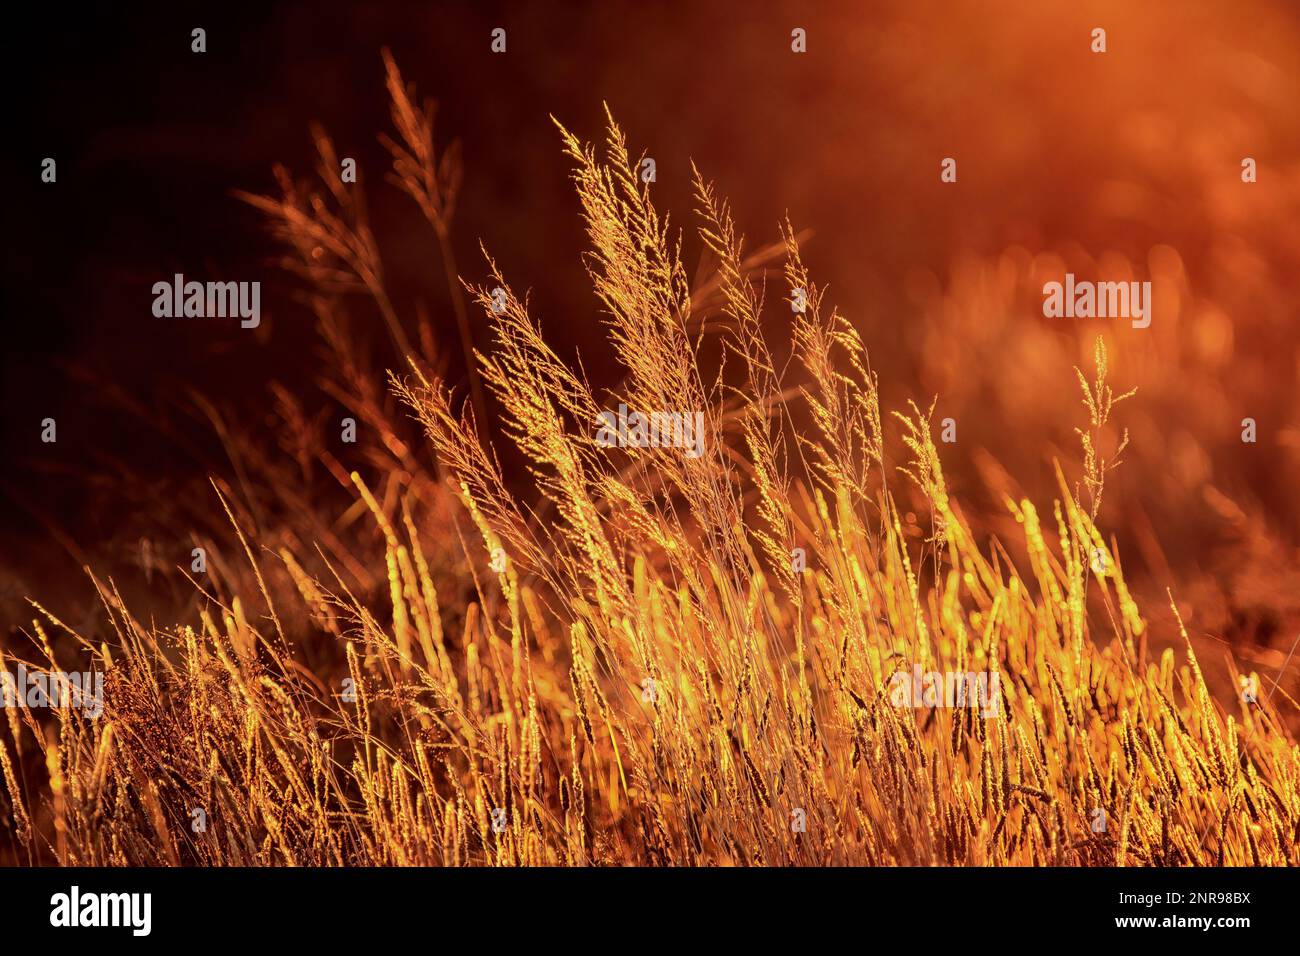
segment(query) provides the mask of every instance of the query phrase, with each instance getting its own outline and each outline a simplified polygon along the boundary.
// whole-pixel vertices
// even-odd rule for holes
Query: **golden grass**
[[[1030,500],[1006,500],[1021,539],[980,544],[947,487],[928,412],[882,414],[876,374],[856,328],[823,300],[789,224],[782,227],[782,298],[765,311],[765,261],[745,257],[725,202],[695,173],[700,240],[717,269],[701,286],[688,281],[679,248],[611,117],[602,153],[560,128],[591,244],[588,272],[625,380],[600,394],[548,346],[540,324],[491,260],[486,282],[466,288],[491,332],[477,369],[499,413],[491,425],[460,409],[438,374],[427,330],[415,352],[389,299],[360,201],[338,183],[328,138],[317,134],[330,201],[305,194],[282,173],[282,198],[253,197],[293,249],[338,367],[336,385],[374,436],[365,475],[300,441],[352,495],[346,525],[369,520],[376,535],[349,549],[272,462],[239,483],[306,515],[279,537],[228,485],[213,483],[248,572],[231,567],[201,581],[194,619],[171,626],[139,621],[111,583],[95,582],[116,636],[96,646],[42,608],[30,631],[45,668],[90,659],[107,674],[104,717],[9,709],[0,757],[18,859],[85,865],[1275,865],[1300,863],[1300,754],[1278,709],[1296,702],[1262,684],[1257,704],[1210,693],[1192,649],[1150,653],[1148,623],[1130,595],[1115,544],[1098,527],[1103,484],[1119,460],[1097,448],[1114,406],[1102,344],[1093,383],[1081,376],[1089,412],[1081,493],[1058,467],[1060,495],[1044,516]],[[459,166],[435,159],[429,107],[419,112],[389,59],[396,177],[446,243]],[[437,464],[404,437],[387,398],[353,361],[341,329],[344,296],[369,294],[409,366],[390,375],[391,389],[422,427]],[[702,410],[706,453],[694,460],[675,448],[606,448],[595,441],[597,415],[621,402],[640,410]],[[918,664],[925,671],[998,672],[999,710],[894,707],[889,678]],[[510,478],[486,436],[490,431],[528,462],[529,489]],[[13,762],[41,752],[45,778],[18,780]],[[57,655],[45,627],[71,636]],[[764,330],[791,321],[778,348]],[[918,532],[912,509],[929,515],[930,532]],[[207,830],[192,829],[193,809],[204,809]]]

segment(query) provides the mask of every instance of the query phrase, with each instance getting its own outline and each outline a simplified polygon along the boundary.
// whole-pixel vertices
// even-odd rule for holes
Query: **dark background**
[[[605,101],[628,133],[631,150],[657,159],[657,203],[690,226],[690,159],[727,194],[751,246],[770,242],[783,215],[814,232],[806,258],[872,349],[888,400],[959,393],[964,440],[1011,464],[1033,494],[1053,494],[1049,455],[1073,439],[1070,421],[1043,432],[993,413],[1003,375],[955,342],[967,365],[937,362],[931,344],[948,290],[970,262],[994,262],[1005,249],[1110,251],[1145,268],[1150,248],[1175,247],[1198,297],[1232,318],[1236,364],[1222,372],[1223,429],[1269,401],[1267,448],[1234,471],[1207,446],[1222,487],[1258,505],[1294,559],[1297,403],[1296,304],[1300,11],[1293,2],[1188,3],[985,3],[508,5],[283,3],[232,11],[228,6],[29,10],[5,32],[6,89],[16,110],[8,129],[0,523],[0,587],[57,601],[86,589],[77,567],[122,568],[141,516],[122,503],[124,481],[147,498],[222,466],[222,446],[188,397],[195,391],[242,421],[266,416],[269,380],[305,390],[315,374],[315,336],[258,213],[232,197],[232,190],[270,191],[275,161],[304,176],[315,162],[307,124],[318,120],[359,167],[400,312],[427,303],[455,382],[463,372],[436,245],[410,201],[380,180],[389,163],[376,135],[390,128],[379,50],[390,47],[407,80],[439,101],[439,140],[461,139],[466,178],[453,234],[462,275],[482,278],[481,239],[517,289],[531,289],[535,314],[562,355],[578,354],[597,383],[616,374],[599,344],[599,313],[581,266],[584,237],[551,113],[584,139],[600,139]],[[153,318],[151,284],[178,271],[193,279],[262,280],[262,324]],[[1156,444],[1167,422],[1149,405],[1151,441],[1130,453],[1131,470],[1156,472],[1178,456]],[[1243,209],[1217,192],[1234,187],[1242,154],[1261,158],[1259,202]],[[1087,361],[1092,334],[1061,326],[1045,332],[1073,362]],[[1151,516],[1157,533],[1183,534],[1189,522],[1176,510]],[[959,189],[940,186],[936,170],[941,156],[959,156]],[[1107,25],[1111,50],[1102,58],[1088,52],[1089,29]],[[959,488],[977,484],[976,468],[958,459],[949,475]],[[1068,363],[1042,371],[1066,391],[1074,387]],[[790,54],[791,27],[808,30],[808,54]],[[39,421],[57,419],[58,444],[41,445]],[[490,53],[489,32],[507,28],[508,54]],[[57,185],[39,182],[44,156],[58,160]],[[372,338],[380,362],[393,361],[376,320]],[[189,51],[194,26],[207,29],[207,53]],[[1022,303],[1024,323],[1043,324],[1033,300]],[[1210,530],[1179,552],[1218,546]],[[1191,325],[1176,332],[1171,349],[1195,339]],[[1208,420],[1196,411],[1185,426],[1191,436]],[[1141,362],[1119,363],[1141,385]],[[686,262],[693,269],[699,247],[688,236]],[[1117,488],[1117,505],[1143,497]],[[1019,401],[1029,420],[1039,397]]]

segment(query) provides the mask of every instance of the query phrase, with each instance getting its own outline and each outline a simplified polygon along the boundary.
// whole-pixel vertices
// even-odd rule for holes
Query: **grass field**
[[[593,389],[579,364],[556,353],[503,263],[457,265],[449,243],[461,170],[457,153],[435,149],[431,116],[388,60],[394,183],[415,201],[438,241],[462,349],[472,351],[471,322],[489,331],[465,386],[450,387],[426,316],[405,314],[391,301],[360,191],[341,182],[334,145],[318,129],[319,179],[309,187],[282,170],[278,195],[244,197],[265,213],[305,286],[324,346],[320,387],[355,413],[355,447],[287,390],[274,394],[280,447],[255,446],[230,428],[231,472],[214,476],[203,503],[206,569],[190,573],[189,612],[161,621],[88,569],[111,627],[85,634],[31,595],[30,651],[8,653],[5,665],[105,672],[104,716],[9,707],[0,739],[4,854],[10,862],[91,865],[1284,865],[1300,863],[1300,757],[1289,685],[1250,671],[1207,682],[1171,590],[1153,609],[1131,593],[1106,506],[1134,450],[1124,415],[1143,395],[1099,336],[1079,370],[1063,359],[1049,373],[1069,392],[1078,442],[1054,462],[1057,494],[1037,502],[994,488],[1004,534],[970,518],[944,478],[943,422],[931,406],[882,407],[880,374],[855,323],[837,312],[803,260],[800,231],[787,222],[769,245],[743,249],[725,199],[696,171],[694,207],[667,224],[613,118],[596,146],[559,127],[591,248],[585,264],[623,379],[614,389]],[[618,408],[703,414],[703,453],[597,442],[600,414]],[[983,675],[992,695],[978,707],[892,693],[897,674]],[[349,337],[348,309],[373,307],[405,364],[382,370]],[[1174,625],[1154,636],[1153,614]]]

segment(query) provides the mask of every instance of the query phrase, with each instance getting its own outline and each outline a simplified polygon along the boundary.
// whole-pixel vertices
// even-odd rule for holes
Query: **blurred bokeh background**
[[[887,404],[913,399],[958,422],[958,443],[943,447],[945,470],[967,512],[989,535],[1009,532],[1003,495],[1027,495],[1042,504],[1057,493],[1052,460],[1078,479],[1078,427],[1087,422],[1072,367],[1089,367],[1096,335],[1106,336],[1115,388],[1140,390],[1115,413],[1132,443],[1107,488],[1102,516],[1153,619],[1167,613],[1167,587],[1210,656],[1230,650],[1262,670],[1280,667],[1300,627],[1300,305],[1300,6],[1291,0],[1113,2],[965,0],[808,4],[699,3],[688,7],[611,1],[583,9],[552,5],[276,3],[254,12],[135,7],[99,13],[28,11],[26,28],[5,31],[7,86],[17,97],[7,175],[0,547],[0,619],[6,630],[30,617],[19,599],[31,594],[74,621],[93,612],[83,563],[152,600],[181,599],[172,567],[188,563],[189,543],[177,539],[178,503],[203,498],[207,475],[235,472],[222,431],[238,425],[275,454],[272,383],[299,396],[310,415],[338,416],[327,395],[315,391],[317,337],[258,215],[231,192],[271,190],[274,162],[306,175],[316,160],[307,126],[316,120],[357,163],[399,312],[428,311],[452,382],[464,373],[436,243],[411,202],[381,180],[389,161],[376,135],[390,127],[379,50],[390,48],[407,79],[438,101],[441,140],[460,139],[466,175],[452,236],[463,276],[482,279],[481,240],[517,289],[531,288],[534,313],[562,355],[580,356],[594,382],[613,380],[580,256],[585,242],[551,114],[584,138],[599,138],[606,102],[638,151],[656,158],[658,205],[691,225],[690,160],[719,185],[753,247],[773,241],[781,217],[812,231],[805,258],[869,346]],[[1156,311],[1150,329],[1134,330],[1123,321],[1044,319],[1041,286],[1069,270],[1081,278],[1151,280]],[[150,286],[178,271],[190,278],[263,281],[263,325],[154,319]],[[378,319],[359,308],[351,320],[380,368],[395,361]],[[58,159],[57,185],[38,181],[43,157]],[[40,443],[42,418],[58,420],[58,444]],[[941,158],[958,160],[958,182],[940,183]],[[507,53],[491,54],[489,32],[507,29]],[[790,52],[792,28],[807,30],[807,54]],[[1258,183],[1241,182],[1242,158],[1258,161]],[[192,28],[207,30],[207,53],[190,52]],[[1093,28],[1107,30],[1107,53],[1090,51]],[[1257,421],[1258,443],[1240,441],[1245,417]],[[771,309],[771,334],[782,340],[786,318]],[[692,267],[700,250],[688,231],[684,257]]]

